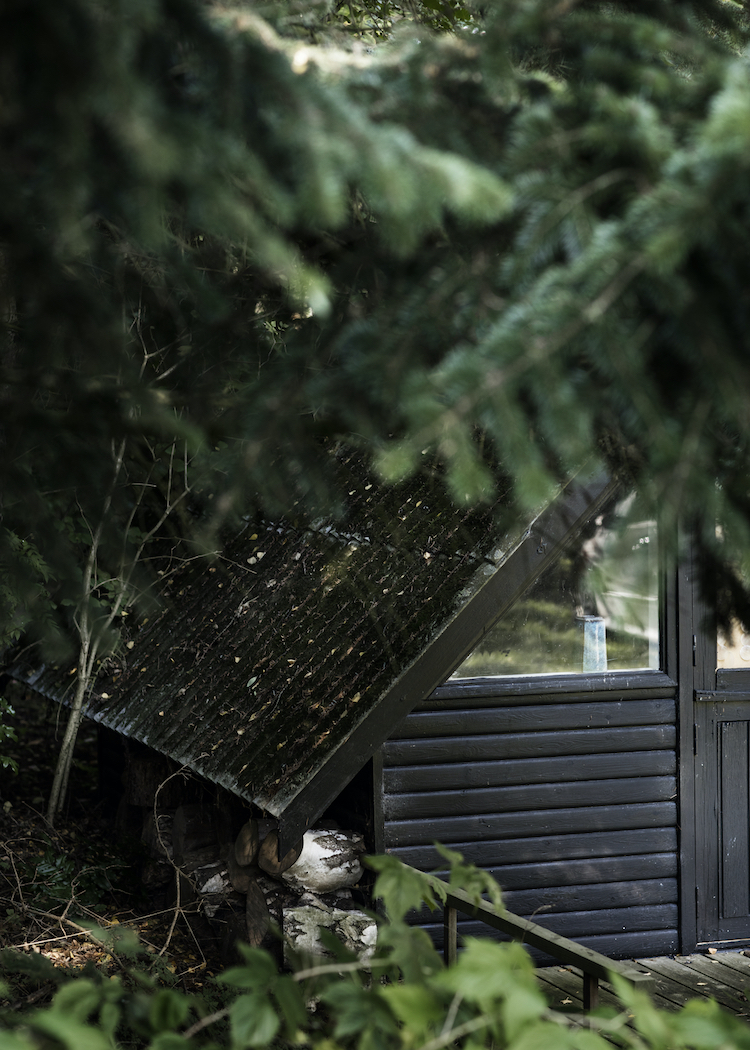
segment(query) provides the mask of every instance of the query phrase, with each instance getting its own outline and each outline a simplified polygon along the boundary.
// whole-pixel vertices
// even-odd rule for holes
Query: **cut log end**
[[[251,819],[244,824],[239,833],[234,845],[235,858],[238,865],[243,866],[254,864],[258,855],[259,843],[258,821]]]
[[[283,857],[279,859],[278,848],[278,831],[272,830],[264,839],[259,849],[258,856],[258,865],[270,875],[277,876],[288,870],[300,857],[303,846],[303,840],[298,841]]]

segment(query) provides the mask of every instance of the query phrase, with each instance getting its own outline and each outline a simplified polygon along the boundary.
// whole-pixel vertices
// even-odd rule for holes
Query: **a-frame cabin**
[[[505,889],[508,908],[617,959],[750,942],[750,649],[707,636],[690,564],[668,572],[660,564],[658,523],[632,516],[623,531],[616,522],[633,497],[611,481],[574,482],[519,535],[500,537],[491,511],[469,513],[452,510],[428,471],[408,489],[378,490],[353,458],[340,457],[352,485],[347,518],[335,527],[250,526],[209,572],[192,567],[171,576],[164,612],[139,630],[92,695],[90,715],[106,726],[151,746],[279,819],[282,851],[330,807],[367,809],[370,849],[391,852],[420,868],[440,868],[435,839],[492,871]],[[60,671],[26,663],[13,672],[49,695],[60,696]],[[439,940],[440,923],[426,918]]]
[[[382,809],[382,838],[377,845],[418,866],[441,865],[431,843],[437,840],[491,871],[506,890],[507,907],[616,959],[750,944],[750,636],[718,637],[710,628],[689,557],[674,571],[663,568],[656,521],[632,521],[619,541],[614,578],[599,580],[598,608],[615,651],[604,666],[601,637],[586,651],[585,633],[602,635],[595,616],[578,617],[581,640],[566,652],[557,646],[565,629],[545,633],[553,600],[558,612],[573,605],[564,588],[581,575],[574,564],[582,553],[606,559],[606,517],[595,498],[588,521],[553,567],[534,572],[528,555],[556,513],[553,507],[531,539],[497,570],[495,586],[511,592],[522,576],[526,594],[446,681],[423,700],[383,746],[376,762],[376,790]]]

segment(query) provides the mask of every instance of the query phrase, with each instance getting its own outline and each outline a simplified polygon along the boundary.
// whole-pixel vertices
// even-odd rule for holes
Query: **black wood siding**
[[[417,867],[432,871],[443,864],[432,843],[437,839],[493,873],[503,887],[508,908],[616,958],[675,952],[678,946],[676,771],[676,709],[673,683],[654,672],[622,681],[608,675],[607,688],[596,690],[590,680],[576,693],[569,682],[553,683],[549,695],[542,691],[542,679],[532,692],[526,679],[519,695],[503,695],[500,684],[446,685],[407,717],[383,749],[382,798],[385,849]],[[439,945],[443,939],[439,914],[421,918]],[[488,933],[488,929],[467,920],[461,926],[462,933]]]

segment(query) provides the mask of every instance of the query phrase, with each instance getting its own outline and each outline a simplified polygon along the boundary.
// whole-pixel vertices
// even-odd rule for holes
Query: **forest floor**
[[[109,975],[134,964],[159,980],[198,994],[223,965],[215,946],[197,942],[184,911],[162,899],[149,899],[138,877],[147,857],[139,840],[116,832],[115,819],[98,797],[97,732],[95,724],[85,721],[79,734],[65,812],[52,829],[44,815],[66,713],[13,685],[4,692],[15,713],[3,721],[13,727],[17,739],[0,741],[0,758],[11,758],[19,769],[0,768],[0,965],[5,978],[15,969],[19,978],[11,983],[18,1007],[42,1000],[55,989],[56,981],[39,981],[41,957],[71,973],[90,972],[92,967]],[[24,961],[7,950],[26,955],[36,979],[23,981]],[[135,958],[136,936],[141,950]]]

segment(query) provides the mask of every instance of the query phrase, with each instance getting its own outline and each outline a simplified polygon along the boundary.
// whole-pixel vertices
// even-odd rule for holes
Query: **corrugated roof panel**
[[[162,611],[142,625],[93,692],[88,714],[108,726],[145,743],[276,814],[363,719],[396,678],[412,662],[471,589],[496,539],[492,508],[461,510],[451,505],[440,478],[428,467],[407,484],[391,487],[378,486],[351,452],[338,456],[343,490],[349,494],[342,520],[314,528],[267,522],[248,525],[212,565],[192,561],[170,575],[162,591]],[[46,669],[36,683],[38,689],[60,696],[60,670]]]

